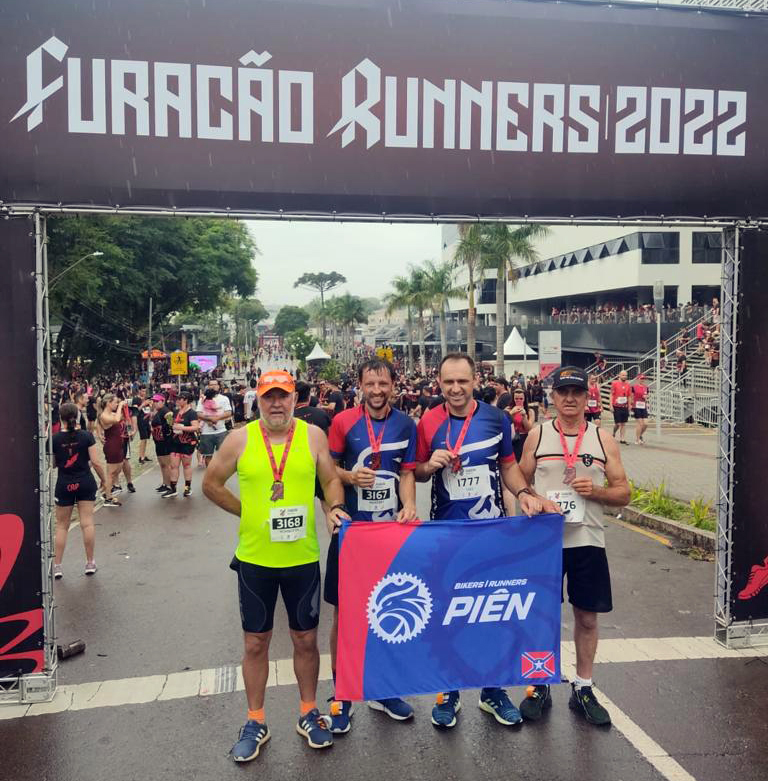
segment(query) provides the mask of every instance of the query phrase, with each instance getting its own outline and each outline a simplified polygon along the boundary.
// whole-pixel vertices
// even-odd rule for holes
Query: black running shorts
[[[159,441],[155,440],[155,450],[156,456],[161,457],[166,456],[170,456],[172,451],[172,445],[170,441],[163,440]]]
[[[332,534],[328,550],[326,565],[324,587],[324,599],[326,603],[336,606],[339,604],[338,597],[339,555],[339,532]]]
[[[291,567],[275,568],[260,566],[240,561],[235,556],[229,566],[238,574],[238,593],[242,627],[245,632],[262,633],[272,631],[278,591],[280,591],[287,611],[290,630],[305,631],[317,628],[319,622],[320,602],[320,571],[319,562]]]
[[[648,409],[633,409],[633,415],[635,419],[644,419],[648,418]]]
[[[138,418],[137,425],[140,440],[146,440],[150,439],[151,435],[151,428],[150,424],[146,420],[146,419],[143,415]]]
[[[585,611],[601,613],[611,612],[612,608],[612,594],[609,568],[605,549],[597,546],[584,546],[563,549],[563,576],[567,581],[567,590],[569,601],[572,605]]]
[[[70,507],[81,501],[96,501],[97,485],[93,475],[89,473],[80,477],[74,477],[65,475],[61,475],[57,480],[54,494],[55,504],[62,507]]]
[[[619,424],[626,423],[629,418],[629,412],[628,408],[624,407],[624,408],[619,407],[613,409],[613,413],[614,423]]]
[[[601,416],[601,412],[599,411],[594,412],[586,411],[585,414],[585,420],[588,422],[593,422],[596,420],[600,420]]]

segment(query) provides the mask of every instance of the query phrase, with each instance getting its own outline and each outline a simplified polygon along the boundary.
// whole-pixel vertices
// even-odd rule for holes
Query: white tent
[[[517,327],[514,327],[504,344],[504,373],[508,378],[514,373],[521,372],[527,375],[538,372],[538,354],[523,338]]]
[[[326,353],[320,346],[318,342],[316,342],[310,354],[306,356],[306,361],[323,360],[328,360],[332,357]]]

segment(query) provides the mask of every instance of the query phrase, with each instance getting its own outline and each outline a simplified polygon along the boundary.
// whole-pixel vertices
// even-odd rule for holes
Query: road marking
[[[623,527],[631,531],[641,534],[662,544],[668,547],[671,547],[671,540],[667,538],[646,529],[617,519],[610,516],[608,516],[610,521],[615,524]]]
[[[162,702],[199,696],[204,697],[243,691],[244,685],[239,665],[230,664],[208,669],[176,672],[165,675],[156,675],[59,686],[52,702],[29,705],[0,705],[0,720],[56,713],[152,702]],[[600,640],[595,662],[599,664],[614,664],[719,658],[751,658],[768,656],[768,647],[745,649],[726,649],[710,637],[662,637],[658,638],[614,638]],[[295,684],[292,659],[271,660],[267,687],[291,685]],[[561,647],[561,659],[564,670],[575,665],[575,651],[573,642],[562,642]],[[329,654],[320,656],[320,680],[326,681],[332,678]]]

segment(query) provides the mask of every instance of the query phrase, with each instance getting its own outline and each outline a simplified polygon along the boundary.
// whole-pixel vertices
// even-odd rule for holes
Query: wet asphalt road
[[[249,766],[235,766],[226,756],[244,719],[245,699],[242,692],[0,720],[0,779],[78,781],[109,779],[236,778],[246,774],[266,780],[295,778],[406,779],[618,779],[640,781],[665,778],[618,729],[600,730],[586,724],[567,709],[568,686],[554,688],[555,707],[543,722],[514,729],[503,728],[476,707],[477,692],[465,692],[459,727],[448,733],[437,732],[429,722],[430,698],[415,698],[416,722],[398,723],[359,705],[352,732],[327,751],[312,751],[294,731],[299,696],[294,685],[267,689],[267,713],[273,738]],[[202,470],[196,470],[193,498],[161,501],[152,490],[159,481],[155,470],[137,480],[138,494],[125,497],[123,509],[97,512],[97,576],[85,579],[78,528],[72,530],[64,562],[65,578],[55,585],[59,641],[86,639],[87,652],[60,665],[60,684],[73,684],[216,667],[239,662],[241,644],[234,573],[227,568],[235,546],[237,520],[215,509],[199,492]],[[679,763],[690,776],[700,781],[765,779],[768,774],[768,723],[763,710],[768,698],[768,666],[763,658],[744,658],[597,664],[595,681],[619,708]],[[600,624],[603,638],[694,637],[712,635],[713,564],[693,560],[637,532],[610,523],[606,533],[613,578],[615,608]],[[291,656],[286,623],[279,607],[271,656],[276,660]],[[329,610],[321,616],[320,653],[327,653]],[[570,639],[572,621],[565,610],[563,640]],[[330,694],[330,682],[320,681],[319,700]],[[426,510],[426,491],[420,487],[420,509]]]

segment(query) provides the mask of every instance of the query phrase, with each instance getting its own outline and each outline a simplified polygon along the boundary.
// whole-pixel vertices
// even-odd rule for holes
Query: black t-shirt
[[[327,434],[331,425],[331,420],[329,416],[324,410],[309,405],[295,408],[294,413],[295,418],[303,420],[308,423],[319,427]]]
[[[95,399],[90,399],[87,404],[86,411],[87,420],[91,422],[95,422],[97,418],[97,411]]]
[[[182,413],[178,412],[173,421],[186,427],[191,426],[192,422],[198,419],[196,410],[189,408]],[[174,440],[180,444],[195,445],[199,442],[197,432],[184,431],[180,433],[173,433]]]
[[[328,395],[326,403],[334,405],[333,415],[338,414],[344,410],[345,406],[344,401],[344,397],[340,391],[333,391]]]
[[[172,424],[168,422],[168,418],[173,419],[173,413],[166,405],[159,410],[157,410],[151,420],[152,434],[154,441],[159,442],[167,442],[173,437]]]
[[[95,444],[95,439],[92,433],[81,430],[75,430],[74,432],[62,431],[53,436],[53,453],[59,477],[80,478],[90,473],[88,449]]]

